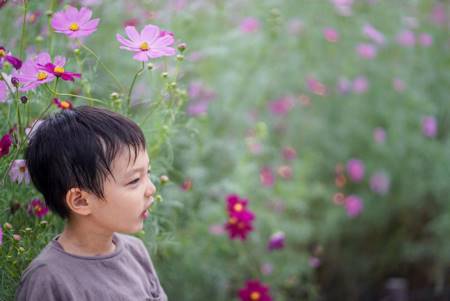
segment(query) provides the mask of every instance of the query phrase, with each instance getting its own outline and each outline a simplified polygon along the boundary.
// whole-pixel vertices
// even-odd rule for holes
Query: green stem
[[[49,37],[49,46],[50,54],[53,58],[53,38],[54,34],[52,29],[51,26],[51,19],[53,15],[53,13],[55,9],[57,0],[52,0],[50,7],[50,11],[52,12],[52,15],[49,16],[47,22]]]
[[[95,57],[98,62],[112,78],[116,83],[122,93],[123,93],[124,89],[124,88],[120,82],[112,72],[100,59],[95,53],[95,52],[82,43],[78,40],[77,42],[79,46],[85,49],[86,50]]]
[[[66,93],[60,93],[55,90],[54,90],[47,85],[45,85],[48,90],[55,95],[59,96],[63,96],[79,98],[84,99],[91,101],[96,102],[103,104],[105,104],[105,102],[99,99],[74,94]]]
[[[24,48],[25,42],[26,24],[26,19],[28,7],[27,2],[27,0],[24,0],[24,9],[22,27],[21,39],[20,48],[20,57],[23,61],[24,57]]]
[[[131,95],[137,78],[143,71],[145,67],[144,62],[142,62],[142,67],[138,70],[134,76],[134,77],[130,86],[127,98],[127,113],[129,112],[131,101]]]

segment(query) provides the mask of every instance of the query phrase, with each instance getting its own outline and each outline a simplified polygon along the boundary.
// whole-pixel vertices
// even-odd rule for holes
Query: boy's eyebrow
[[[128,176],[136,172],[148,169],[152,169],[151,168],[150,162],[147,166],[149,167],[136,168],[131,170],[126,173],[126,176]]]

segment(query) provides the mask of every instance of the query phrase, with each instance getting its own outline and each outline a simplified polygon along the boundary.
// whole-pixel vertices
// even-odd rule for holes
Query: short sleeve
[[[68,300],[66,295],[65,297],[61,292],[61,288],[58,284],[55,275],[52,274],[47,266],[44,265],[25,270],[23,274],[20,282],[18,287],[16,291],[16,301],[39,301],[44,300],[49,301]]]

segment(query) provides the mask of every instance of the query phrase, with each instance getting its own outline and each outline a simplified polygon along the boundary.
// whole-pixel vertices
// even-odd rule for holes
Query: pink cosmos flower
[[[97,18],[91,20],[92,12],[89,8],[83,7],[79,10],[76,7],[68,6],[65,10],[60,12],[56,12],[51,20],[51,24],[55,32],[62,33],[66,35],[70,38],[76,38],[88,36],[95,32],[99,23],[99,19]]]
[[[35,59],[28,59],[24,64],[20,70],[15,72],[13,75],[15,77],[19,80],[19,91],[24,92],[37,88],[40,85],[50,82],[56,78],[56,76],[48,71],[44,70],[37,65]]]
[[[419,36],[419,44],[424,47],[430,47],[432,45],[433,41],[433,39],[431,35],[427,33],[421,33]]]
[[[373,138],[376,143],[384,143],[386,137],[386,133],[384,129],[385,128],[378,127],[374,129],[373,134]]]
[[[271,264],[266,262],[261,265],[260,270],[263,275],[267,276],[271,274],[272,274],[273,270],[273,265]]]
[[[47,215],[49,211],[49,210],[45,203],[43,202],[39,199],[34,199],[28,204],[27,208],[27,212],[31,215],[35,216],[40,219]]]
[[[309,90],[313,93],[317,95],[323,96],[327,94],[327,87],[313,76],[308,76],[306,80],[307,86]]]
[[[376,29],[370,24],[365,24],[362,30],[364,35],[369,38],[374,42],[380,45],[384,44],[385,42],[385,38],[383,34]]]
[[[284,96],[269,102],[268,105],[270,112],[274,115],[283,116],[285,115],[294,107],[295,103],[293,98],[289,96]]]
[[[266,167],[261,168],[260,173],[260,181],[262,185],[266,187],[270,187],[273,186],[275,179],[273,172],[271,168],[266,166]]]
[[[311,256],[308,261],[310,267],[314,268],[315,269],[319,267],[321,263],[320,259],[318,257],[312,256]]]
[[[409,30],[403,30],[398,34],[396,38],[396,42],[400,45],[406,47],[413,47],[415,44],[416,42],[415,33]]]
[[[176,54],[176,50],[170,46],[174,43],[174,39],[173,34],[165,31],[161,31],[159,27],[154,25],[149,24],[144,27],[140,34],[135,27],[131,26],[125,27],[125,31],[129,39],[126,39],[119,34],[116,35],[116,38],[121,44],[120,48],[137,53],[132,57],[136,60],[144,62],[148,61],[150,59],[166,56],[172,56]]]
[[[378,171],[372,175],[370,181],[370,187],[372,191],[380,195],[384,195],[389,191],[390,185],[390,180],[388,176],[385,172],[381,171]]]
[[[334,4],[337,13],[343,16],[349,16],[352,14],[352,10],[353,0],[331,0],[332,4]]]
[[[81,78],[81,74],[65,71],[64,66],[66,62],[65,57],[61,56],[56,56],[53,64],[50,55],[46,52],[41,52],[36,59],[36,63],[39,69],[47,72],[66,81],[74,81],[75,78]]]
[[[26,164],[25,160],[20,159],[18,160],[13,161],[10,169],[9,174],[11,181],[19,183],[20,185],[24,180],[26,184],[30,184],[30,177]]]
[[[260,29],[261,25],[259,20],[253,17],[248,17],[241,21],[240,26],[241,31],[245,33],[252,33],[256,32]]]
[[[353,92],[357,94],[361,94],[365,93],[368,89],[369,85],[369,83],[366,77],[364,76],[358,76],[353,80],[352,87]]]
[[[323,30],[323,34],[326,40],[331,43],[336,43],[339,39],[339,33],[333,28],[328,27]]]
[[[270,290],[268,286],[262,283],[258,280],[250,280],[246,282],[246,286],[243,288],[239,290],[239,297],[241,301],[272,301],[272,297],[270,295]]]
[[[9,52],[2,46],[0,46],[0,69],[3,64],[4,61],[6,61],[10,63],[15,69],[20,69],[22,65],[22,61],[19,59],[11,55],[11,52]]]
[[[361,43],[356,47],[356,51],[361,58],[368,59],[372,59],[376,57],[377,53],[377,49],[374,45],[366,43]]]
[[[347,173],[350,179],[354,182],[360,182],[363,180],[364,176],[364,165],[362,161],[357,159],[352,159],[347,162]]]
[[[344,95],[349,93],[351,90],[352,83],[346,78],[341,78],[343,77],[339,78],[337,85],[337,90],[340,94]]]
[[[398,92],[402,92],[406,89],[406,85],[404,81],[398,78],[395,78],[393,81],[393,85],[394,89]]]
[[[437,126],[437,122],[436,117],[432,116],[424,116],[426,117],[422,118],[422,131],[424,135],[425,136],[429,138],[434,138],[437,134],[437,130],[438,130]]]
[[[0,158],[6,155],[8,155],[12,142],[11,135],[9,134],[5,134],[0,140]]]
[[[8,87],[4,81],[0,80],[0,103],[2,103],[6,102],[7,97],[9,93]]]
[[[434,6],[430,15],[430,18],[431,22],[438,26],[445,26],[449,20],[449,19],[446,12],[446,7],[444,3],[442,2],[436,2]]]
[[[295,18],[296,19],[291,19],[287,24],[287,32],[291,35],[295,36],[301,34],[304,28],[304,24],[302,20]]]
[[[252,221],[254,220],[255,216],[250,210],[244,210],[240,212],[234,212],[230,214],[227,222],[224,226],[228,233],[231,240],[235,239],[246,240],[247,236],[253,229]]]
[[[355,195],[351,195],[345,198],[344,205],[348,216],[352,218],[357,216],[362,213],[363,207],[363,203],[361,199],[357,196]]]
[[[283,249],[285,245],[285,236],[284,232],[280,231],[278,231],[271,236],[267,245],[267,249],[270,251]]]
[[[288,180],[292,179],[293,173],[292,167],[288,165],[282,165],[277,168],[277,172],[280,177],[286,180]]]

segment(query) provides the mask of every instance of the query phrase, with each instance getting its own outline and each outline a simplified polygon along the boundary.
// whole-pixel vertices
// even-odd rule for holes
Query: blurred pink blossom
[[[376,57],[377,53],[377,49],[374,45],[366,43],[361,43],[356,47],[356,51],[361,58],[368,59],[372,59]]]
[[[277,172],[280,177],[286,180],[292,179],[293,173],[292,167],[291,167],[287,165],[282,165],[278,167]]]
[[[208,232],[213,235],[222,235],[226,233],[226,231],[223,224],[212,224],[214,225],[210,225],[208,229]]]
[[[346,78],[340,77],[338,80],[337,84],[337,88],[336,86],[338,93],[339,93],[343,95],[347,94],[351,91],[352,85],[351,81],[350,81]]]
[[[289,160],[294,160],[296,158],[297,154],[296,150],[292,147],[287,146],[282,149],[282,153],[284,160],[291,161]]]
[[[376,143],[384,143],[386,137],[386,133],[384,129],[385,128],[378,127],[374,129],[373,134],[373,138]]]
[[[284,232],[280,231],[279,231],[275,233],[270,237],[270,238],[267,245],[267,249],[270,251],[283,249],[285,245],[285,236]]]
[[[444,3],[442,2],[436,2],[434,6],[430,15],[430,19],[432,23],[438,26],[445,26],[449,21],[448,16],[446,12],[446,7]]]
[[[319,258],[314,256],[311,256],[308,261],[310,267],[314,268],[315,269],[319,267],[321,262]]]
[[[339,34],[334,28],[328,27],[323,30],[323,34],[325,38],[328,42],[335,43],[339,40]]]
[[[187,113],[191,116],[196,117],[206,115],[208,110],[209,103],[216,98],[216,93],[202,82],[200,81],[194,81],[189,84],[188,90],[189,100],[187,108]]]
[[[350,179],[354,182],[360,182],[363,180],[364,176],[364,165],[362,161],[358,159],[352,159],[347,162],[347,173]]]
[[[357,94],[361,94],[365,93],[368,89],[369,85],[369,83],[366,77],[364,76],[358,76],[353,80],[352,87],[353,92]]]
[[[271,264],[266,262],[261,265],[260,270],[263,275],[267,276],[271,274],[272,274],[273,270],[273,265]]]
[[[333,4],[335,8],[337,13],[343,16],[349,16],[352,14],[352,10],[353,0],[330,0],[332,4]]]
[[[395,90],[395,91],[399,92],[403,92],[406,88],[406,85],[404,81],[398,78],[395,78],[393,81],[393,86]]]
[[[383,34],[376,29],[370,24],[365,24],[362,29],[363,33],[366,37],[371,39],[374,42],[381,45],[385,43],[385,38]]]
[[[419,44],[424,47],[430,47],[432,45],[433,41],[433,39],[431,35],[427,33],[421,33],[419,36]]]
[[[327,94],[327,87],[313,76],[308,76],[306,79],[307,86],[309,90],[313,93],[317,95],[324,96]]]
[[[426,116],[422,118],[422,131],[425,136],[430,138],[434,138],[437,134],[438,129],[436,117],[432,116]]]
[[[290,35],[294,35],[295,36],[301,34],[304,28],[304,24],[303,21],[297,18],[290,20],[287,25],[287,31]]]
[[[404,30],[397,34],[396,38],[396,42],[400,45],[406,47],[413,47],[415,44],[416,42],[415,33],[409,30]]]
[[[352,218],[358,216],[363,210],[363,204],[362,199],[355,195],[351,195],[347,197],[346,198],[344,204],[346,211],[348,216]]]
[[[241,21],[240,26],[240,30],[245,33],[254,33],[260,30],[261,25],[259,20],[253,17],[247,17]]]
[[[372,191],[380,195],[384,195],[389,191],[390,185],[390,180],[388,176],[385,172],[381,171],[377,171],[371,176],[370,181],[370,187]]]
[[[270,167],[264,166],[266,167],[261,168],[260,173],[260,181],[263,186],[268,187],[272,187],[274,184],[275,178],[272,170]]]
[[[273,101],[269,102],[268,106],[271,113],[275,115],[282,116],[286,115],[290,110],[294,107],[295,103],[294,99],[290,96],[284,96],[282,97],[277,99]]]

